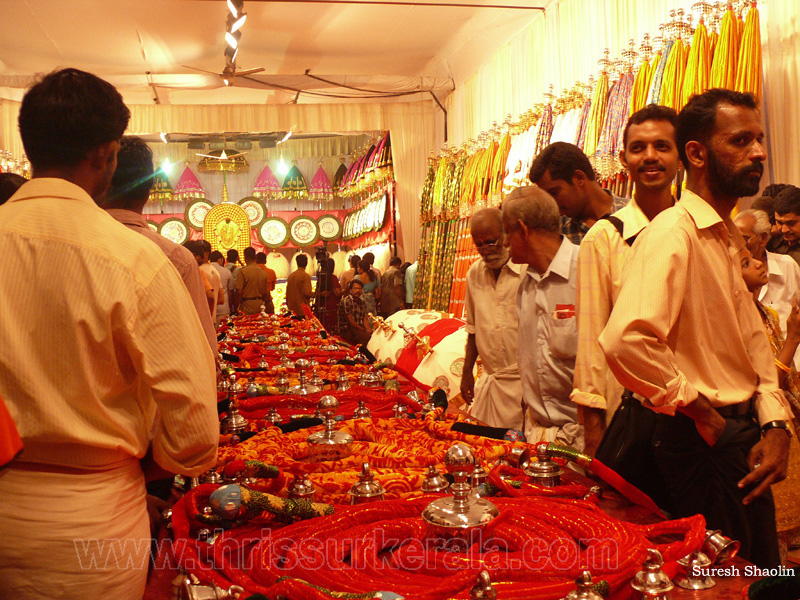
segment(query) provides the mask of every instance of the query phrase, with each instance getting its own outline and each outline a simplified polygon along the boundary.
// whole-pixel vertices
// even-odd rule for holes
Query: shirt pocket
[[[560,319],[548,316],[549,338],[549,347],[552,358],[564,360],[575,359],[577,351],[577,329],[575,317]]]

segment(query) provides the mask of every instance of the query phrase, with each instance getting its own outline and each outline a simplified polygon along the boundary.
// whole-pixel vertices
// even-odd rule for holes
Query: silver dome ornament
[[[371,410],[367,407],[363,398],[359,399],[357,408],[354,411],[353,418],[356,419],[367,418],[371,418]]]
[[[406,405],[399,402],[392,406],[393,412],[393,417],[400,419],[408,419],[408,409]]]
[[[354,484],[348,493],[351,505],[366,503],[376,501],[383,500],[385,491],[380,482],[374,480],[374,477],[370,470],[369,464],[365,461],[362,465],[362,471],[358,479]]]
[[[251,398],[254,397],[258,396],[259,392],[258,387],[255,383],[250,383],[246,390],[246,395]]]
[[[550,460],[550,454],[545,444],[542,444],[536,447],[537,460],[529,463],[528,467],[524,469],[525,474],[530,478],[530,483],[546,487],[555,487],[561,485],[560,476],[564,474],[564,470],[555,462]]]
[[[222,476],[218,473],[215,470],[211,469],[204,474],[202,478],[202,482],[212,484],[222,484],[223,480]]]
[[[237,394],[243,392],[244,390],[243,386],[238,383],[238,378],[236,374],[232,373],[229,377],[230,384],[229,393],[233,394]]]
[[[290,381],[287,374],[285,372],[281,372],[276,380],[276,385],[278,389],[281,394],[287,394]]]
[[[209,515],[213,514],[213,509],[210,507],[212,506],[205,506],[201,509],[201,513],[205,515]]]
[[[262,355],[257,365],[257,368],[262,369],[268,369],[269,367],[269,363],[268,363],[265,355]]]
[[[277,425],[283,422],[274,405],[268,411],[265,417],[265,421],[273,425]]]
[[[325,382],[319,374],[317,366],[313,366],[313,359],[312,362],[312,376],[309,381],[310,387],[317,387],[320,391],[325,384]]]
[[[338,391],[344,391],[350,389],[350,382],[349,378],[346,373],[343,371],[339,373],[336,379],[337,387]]]
[[[642,571],[638,572],[631,583],[631,587],[635,590],[631,600],[670,600],[671,596],[670,592],[674,586],[670,579],[662,569],[663,565],[663,558],[660,552],[655,549],[648,549],[647,554],[647,558],[643,565]]]
[[[705,539],[701,549],[712,562],[716,566],[724,566],[731,562],[738,553],[740,546],[740,542],[727,537],[722,534],[720,530],[707,530]]]
[[[217,390],[220,392],[228,392],[231,385],[229,380],[227,376],[223,375],[217,385]]]
[[[684,589],[695,590],[709,589],[715,586],[716,583],[712,577],[708,575],[704,575],[702,570],[706,569],[712,565],[711,559],[702,552],[698,550],[693,552],[689,555],[678,560],[679,564],[686,570],[677,576],[674,581],[675,585]]]
[[[287,357],[290,351],[290,347],[286,342],[282,342],[278,347],[277,350],[280,356],[280,363],[282,367],[287,368],[293,368],[294,366],[293,362]]]
[[[226,435],[231,434],[239,434],[248,430],[248,421],[239,413],[236,399],[230,399],[228,413],[225,418],[221,420],[221,432]]]
[[[470,485],[476,490],[481,485],[487,482],[489,474],[487,470],[478,462],[470,476]]]
[[[470,600],[497,600],[497,591],[491,584],[491,580],[488,571],[483,570],[478,574],[476,583],[470,590]]]
[[[486,499],[474,497],[468,479],[474,470],[476,462],[475,456],[471,448],[465,444],[457,443],[448,450],[445,456],[445,465],[455,482],[449,487],[453,493],[452,497],[441,498],[432,502],[423,510],[422,517],[427,525],[427,537],[435,539],[446,547],[457,548],[468,547],[479,540],[483,528],[500,514],[497,507]]]
[[[583,570],[575,580],[576,589],[565,596],[562,600],[604,600],[604,597],[600,594],[593,590],[595,583],[593,582],[591,572],[588,570]]]
[[[310,501],[313,501],[314,496],[316,489],[313,483],[308,478],[307,474],[297,474],[287,488],[287,494],[289,499],[302,499]]]
[[[445,491],[450,485],[447,479],[441,475],[437,468],[433,465],[430,465],[424,479],[421,487],[423,492],[428,493],[433,493]]]
[[[375,388],[383,386],[383,377],[376,371],[372,369],[369,369],[362,374],[359,380],[359,385],[370,388]]]
[[[326,395],[321,398],[318,404],[319,413],[325,420],[325,430],[310,435],[307,439],[311,457],[317,461],[333,461],[347,457],[352,453],[353,437],[345,432],[335,430],[335,419],[336,411],[339,405],[338,401],[334,396]]]
[[[299,372],[299,384],[288,389],[288,394],[299,395],[306,395],[320,391],[321,388],[308,382],[306,378],[306,373],[310,366],[309,360],[300,358],[295,363],[295,367]]]

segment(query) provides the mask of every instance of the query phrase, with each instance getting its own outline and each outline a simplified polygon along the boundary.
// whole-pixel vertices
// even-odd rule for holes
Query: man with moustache
[[[578,282],[576,292],[576,306],[578,333],[578,351],[576,359],[574,386],[570,397],[578,406],[579,421],[583,424],[587,453],[594,456],[607,425],[620,403],[624,389],[609,370],[597,339],[605,326],[620,290],[622,277],[628,261],[633,241],[657,214],[676,203],[670,188],[680,165],[676,140],[678,116],[672,108],[652,104],[633,114],[628,120],[623,135],[623,148],[619,154],[620,161],[630,174],[635,186],[634,196],[627,205],[607,218],[596,221],[581,243],[578,261]],[[642,482],[634,481],[640,488]]]
[[[501,211],[495,207],[476,211],[470,222],[472,240],[481,258],[471,265],[466,276],[466,297],[465,306],[466,330],[468,334],[460,389],[472,415],[491,426],[523,430],[522,390],[517,361],[517,341],[518,319],[516,309],[517,294],[523,271],[522,267],[511,262],[504,234]],[[475,385],[473,370],[478,356],[482,360],[483,374]]]
[[[777,371],[761,319],[741,276],[740,263],[747,246],[729,216],[740,197],[757,194],[766,156],[759,113],[753,95],[715,88],[690,99],[679,115],[678,148],[687,172],[687,185],[679,203],[659,214],[637,239],[619,296],[600,341],[610,368],[622,385],[644,398],[643,403],[658,413],[653,442],[656,462],[678,518],[702,513],[709,529],[718,529],[741,542],[740,555],[765,569],[779,566],[774,505],[769,486],[785,478],[790,434],[786,423],[791,414],[778,383]]]
[[[561,234],[559,209],[554,199],[536,185],[513,189],[502,203],[503,225],[512,261],[517,264],[527,264],[527,270],[522,277],[517,298],[518,330],[518,360],[524,400],[527,411],[524,433],[530,443],[543,441],[569,445],[581,451],[583,447],[583,433],[577,422],[577,407],[568,399],[572,387],[577,341],[575,306],[576,269],[579,248]]]
[[[776,224],[780,229],[779,241],[775,244],[773,251],[778,254],[788,255],[800,264],[800,188],[788,184],[774,197],[773,204]]]

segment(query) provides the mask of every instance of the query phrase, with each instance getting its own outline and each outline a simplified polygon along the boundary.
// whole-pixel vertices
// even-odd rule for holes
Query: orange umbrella
[[[738,67],[734,89],[741,92],[752,92],[760,103],[762,94],[762,61],[760,27],[760,16],[754,1],[747,15],[738,55]]]

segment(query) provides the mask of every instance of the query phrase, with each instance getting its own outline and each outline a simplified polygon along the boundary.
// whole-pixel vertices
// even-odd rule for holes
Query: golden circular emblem
[[[223,202],[214,206],[206,215],[203,225],[203,236],[211,245],[213,250],[218,250],[224,254],[230,249],[237,249],[241,256],[250,243],[250,220],[246,211],[239,205],[227,202]]]

